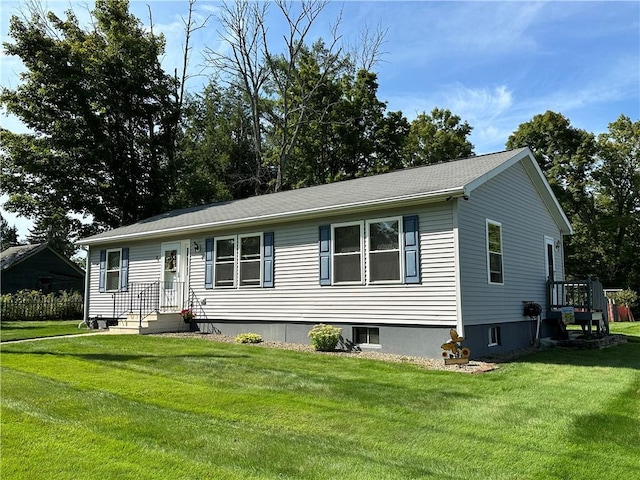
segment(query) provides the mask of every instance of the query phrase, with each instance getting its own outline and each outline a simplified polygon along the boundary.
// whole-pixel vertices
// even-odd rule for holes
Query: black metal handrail
[[[130,282],[126,291],[113,292],[113,319],[116,320],[136,311],[139,315],[140,326],[143,318],[145,318],[150,314],[159,310],[159,290],[160,286],[159,282],[141,283],[143,282]]]
[[[189,288],[189,292],[188,307],[191,311],[196,319],[201,319],[206,320],[207,318],[206,312],[203,307],[201,302],[194,291],[190,286]]]

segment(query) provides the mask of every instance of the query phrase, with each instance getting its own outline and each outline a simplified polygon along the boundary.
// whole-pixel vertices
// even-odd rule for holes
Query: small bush
[[[241,333],[234,338],[237,343],[250,344],[254,344],[261,343],[263,340],[260,334],[253,333]]]
[[[311,339],[311,343],[316,351],[334,351],[339,341],[342,330],[343,329],[324,324],[315,325],[309,332],[307,336]]]

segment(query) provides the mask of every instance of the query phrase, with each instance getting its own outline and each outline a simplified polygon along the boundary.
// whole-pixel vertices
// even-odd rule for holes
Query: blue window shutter
[[[274,286],[274,232],[265,232],[263,235],[263,287],[269,288]]]
[[[99,292],[105,292],[106,276],[106,250],[100,250],[99,274]]]
[[[209,238],[205,240],[205,289],[213,289],[213,269],[214,247],[214,238]]]
[[[331,229],[330,225],[319,226],[319,252],[320,274],[320,280],[319,278],[320,285],[331,285]]]
[[[129,249],[130,248],[126,247],[121,249],[121,256],[120,279],[120,291],[124,292],[128,291],[128,282],[129,260]]]
[[[420,261],[419,242],[418,219],[417,215],[405,216],[403,219],[404,245],[404,269],[405,275],[404,284],[416,284],[420,283]]]

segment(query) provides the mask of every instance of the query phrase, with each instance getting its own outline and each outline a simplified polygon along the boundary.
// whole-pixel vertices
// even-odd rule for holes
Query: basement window
[[[500,327],[494,326],[495,327],[490,327],[488,333],[488,339],[489,341],[488,346],[498,346],[501,344],[500,335]]]
[[[353,333],[353,337],[356,344],[363,346],[373,346],[380,347],[380,339],[379,328],[367,327],[355,327]]]

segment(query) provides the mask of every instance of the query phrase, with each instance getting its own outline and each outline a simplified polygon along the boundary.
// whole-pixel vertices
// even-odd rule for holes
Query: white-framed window
[[[498,346],[501,344],[500,333],[500,327],[496,326],[494,326],[489,328],[488,333],[488,346]]]
[[[253,234],[251,235],[243,235],[239,236],[238,244],[239,252],[239,286],[260,286],[262,279],[262,234]]]
[[[255,233],[214,238],[214,285],[219,288],[250,287],[258,287],[262,286],[263,238],[263,233]]]
[[[363,277],[362,273],[363,269],[363,240],[362,236],[363,226],[362,222],[338,224],[332,226],[333,232],[333,262],[333,284],[361,284]]]
[[[394,217],[392,218],[367,220],[368,275],[368,279],[369,283],[393,282],[400,282],[402,275],[401,248],[402,221],[401,217]]]
[[[353,337],[354,341],[357,345],[368,346],[380,346],[380,337],[379,328],[375,327],[354,327],[353,332]]]
[[[235,287],[235,281],[236,246],[236,236],[223,237],[216,238],[214,249],[215,254],[214,261],[214,281],[216,287]]]
[[[105,284],[105,288],[106,292],[119,291],[121,283],[120,279],[121,273],[122,253],[122,249],[112,249],[106,251]]]
[[[501,223],[486,219],[487,252],[488,282],[491,284],[504,284],[503,261],[502,227]]]

